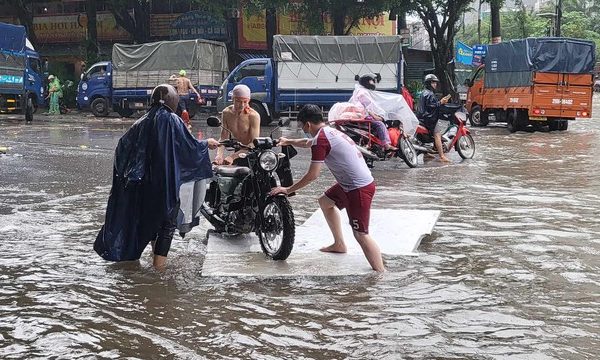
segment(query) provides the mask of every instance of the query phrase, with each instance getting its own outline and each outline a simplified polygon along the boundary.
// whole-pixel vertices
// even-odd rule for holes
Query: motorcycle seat
[[[420,130],[422,132],[429,132],[429,131],[426,126],[422,123],[419,123],[418,127],[417,125],[417,130]]]
[[[220,175],[228,177],[244,177],[250,174],[250,168],[242,166],[230,165],[220,165],[215,168],[215,174]]]

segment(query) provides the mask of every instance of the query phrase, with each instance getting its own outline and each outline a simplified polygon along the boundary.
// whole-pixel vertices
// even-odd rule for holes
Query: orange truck
[[[464,82],[468,87],[466,106],[472,126],[485,126],[490,122],[506,122],[509,132],[515,132],[531,126],[537,129],[545,125],[551,130],[567,130],[569,121],[578,118],[592,118],[593,74],[595,62],[595,45],[593,41],[565,38],[527,38],[488,46],[483,65],[473,71],[473,75]]]

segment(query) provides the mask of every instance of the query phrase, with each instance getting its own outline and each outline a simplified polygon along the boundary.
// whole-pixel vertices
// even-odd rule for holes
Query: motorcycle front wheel
[[[471,134],[467,134],[460,137],[455,145],[456,150],[463,159],[469,159],[474,157],[475,151],[475,144]]]
[[[412,143],[406,137],[401,137],[398,142],[399,150],[400,155],[407,165],[411,168],[415,168],[418,164],[418,154]]]
[[[259,225],[257,232],[262,250],[266,255],[274,260],[283,260],[287,259],[291,252],[293,247],[295,236],[295,226],[293,213],[287,197],[277,196],[269,199],[266,204],[262,213],[263,223]]]

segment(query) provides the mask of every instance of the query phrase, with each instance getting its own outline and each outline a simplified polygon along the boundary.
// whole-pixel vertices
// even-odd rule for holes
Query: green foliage
[[[412,80],[406,83],[405,86],[415,100],[416,101],[419,97],[424,88],[422,81]]]
[[[436,74],[441,79],[441,89],[445,94],[453,91],[452,84],[454,81],[454,46],[456,36],[462,15],[469,9],[473,0],[418,0],[410,2],[399,0],[397,1],[390,1],[390,3],[395,3],[398,8],[406,9],[415,14],[421,19],[428,34]]]
[[[502,34],[503,41],[533,37],[542,37],[548,35],[551,24],[549,19],[540,17],[534,12],[523,9],[516,11],[505,12],[501,13]],[[587,16],[583,13],[578,11],[563,12],[562,24],[561,31],[563,36],[591,40],[595,41],[597,45],[596,50],[598,56],[600,56],[600,33],[594,31],[594,16]],[[457,39],[470,46],[477,44],[477,24],[471,24],[457,34]],[[489,19],[483,19],[481,24],[482,32],[482,43],[490,43],[490,24]]]

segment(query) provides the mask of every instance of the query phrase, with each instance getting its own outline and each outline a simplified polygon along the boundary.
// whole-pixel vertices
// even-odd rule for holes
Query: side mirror
[[[80,80],[83,80],[84,79],[84,75],[83,72],[80,76]]]
[[[290,124],[291,120],[291,118],[287,117],[282,117],[284,118],[280,118],[278,125],[279,126],[288,126]]]
[[[207,118],[207,125],[210,127],[217,127],[221,126],[221,121],[216,117],[212,116]]]

